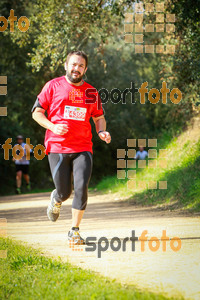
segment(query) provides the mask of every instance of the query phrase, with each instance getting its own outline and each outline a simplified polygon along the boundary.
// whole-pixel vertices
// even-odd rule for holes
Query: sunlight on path
[[[156,211],[155,209],[130,206],[121,202],[114,201],[114,195],[92,195],[89,199],[89,204],[82,223],[81,230],[83,237],[96,237],[96,241],[105,236],[109,241],[109,246],[107,251],[99,251],[106,246],[103,242],[100,244],[96,243],[96,251],[92,252],[85,251],[86,247],[92,249],[91,245],[77,247],[80,251],[74,251],[68,247],[66,240],[67,232],[70,227],[71,210],[71,200],[64,205],[60,218],[56,223],[52,223],[47,220],[46,213],[46,209],[49,199],[49,194],[47,193],[34,198],[34,195],[21,198],[19,196],[5,197],[0,197],[0,218],[6,217],[8,221],[8,234],[13,237],[27,242],[35,247],[40,247],[46,254],[51,255],[60,256],[64,261],[68,261],[83,268],[91,269],[105,276],[115,278],[123,283],[132,284],[142,289],[146,289],[156,293],[160,292],[170,296],[183,296],[187,299],[200,299],[200,217],[189,217],[177,216],[173,213]],[[163,229],[170,238],[177,237],[181,239],[182,246],[180,250],[175,252],[171,249],[169,240],[166,243],[166,252],[162,252],[162,242],[160,242],[160,247],[156,252],[152,252],[149,248],[149,243],[145,241],[145,249],[143,253],[141,250],[141,241],[135,241],[135,251],[132,250],[132,242],[129,240],[126,244],[126,251],[113,251],[110,246],[111,238],[118,237],[122,240],[126,237],[131,237],[132,230],[135,230],[135,235],[140,236],[143,231],[148,230],[147,235],[148,239],[154,237],[161,238]],[[97,258],[98,253],[102,256]]]

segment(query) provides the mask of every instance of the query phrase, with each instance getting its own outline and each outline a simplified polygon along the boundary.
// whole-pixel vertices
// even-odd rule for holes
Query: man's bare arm
[[[93,120],[95,124],[97,134],[99,131],[105,131],[106,129],[106,121],[104,117],[105,116],[101,116],[99,117],[94,118],[93,116]]]
[[[106,121],[104,117],[105,116],[99,116],[101,117],[93,118],[94,124],[95,122],[96,131],[98,134],[100,138],[101,139],[107,143],[110,143],[111,142],[111,138],[110,133],[106,131]]]
[[[55,124],[48,120],[46,116],[45,115],[45,110],[42,108],[36,107],[36,108],[32,114],[33,119],[40,125],[46,129],[50,130],[54,133],[59,135],[63,135],[67,133],[68,131],[68,126],[65,124]]]

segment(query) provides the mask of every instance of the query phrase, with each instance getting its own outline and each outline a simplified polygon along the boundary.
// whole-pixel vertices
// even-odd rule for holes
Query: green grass
[[[200,181],[199,177],[200,173],[200,139],[197,139],[194,134],[191,138],[192,130],[189,134],[187,131],[182,133],[179,137],[171,138],[166,132],[159,141],[157,149],[167,149],[168,156],[167,157],[167,168],[162,168],[158,167],[154,169],[147,168],[143,169],[137,169],[136,184],[140,181],[145,181],[147,186],[143,188],[129,189],[127,187],[127,180],[119,180],[116,176],[103,179],[96,187],[97,191],[100,191],[118,193],[120,197],[127,199],[132,203],[144,205],[167,204],[172,209],[179,207],[188,210],[199,212],[200,210]],[[167,189],[160,190],[162,189],[149,190],[147,183],[152,180],[159,181],[167,181]],[[161,159],[158,155],[157,162],[157,165]]]
[[[8,299],[12,300],[13,299],[27,300],[31,299],[44,300],[53,299],[101,299],[153,299],[170,299],[163,296],[141,291],[131,286],[124,286],[114,281],[95,274],[94,272],[82,270],[67,263],[63,263],[60,261],[45,257],[39,252],[18,242],[7,239],[0,238],[0,249],[2,250],[7,249],[7,258],[0,258],[0,300]]]

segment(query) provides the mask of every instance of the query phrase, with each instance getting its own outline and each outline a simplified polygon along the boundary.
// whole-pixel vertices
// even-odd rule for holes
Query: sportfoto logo
[[[0,25],[0,32],[4,32],[8,27],[8,21],[10,22],[10,32],[14,32],[14,22],[17,21],[17,16],[14,15],[14,11],[12,8],[10,11],[10,17],[9,15],[8,20],[3,16],[0,16],[0,24],[2,21],[3,25]],[[26,32],[29,28],[30,24],[29,20],[26,16],[22,16],[18,19],[17,26],[18,24],[18,29],[22,32]]]
[[[2,148],[4,151],[4,158],[5,160],[9,160],[9,150],[12,150],[12,157],[16,160],[20,160],[24,155],[25,153],[26,159],[26,160],[30,160],[30,150],[32,150],[34,148],[33,154],[34,152],[34,157],[38,160],[42,160],[45,156],[45,148],[43,145],[39,144],[34,147],[31,143],[30,145],[30,138],[26,138],[26,143],[24,147],[24,148],[20,145],[18,144],[13,147],[12,146],[10,143],[12,142],[12,138],[8,138],[2,146]],[[26,153],[24,150],[25,147]],[[40,154],[39,152],[40,150]]]
[[[167,149],[157,149],[157,139],[148,139],[148,150],[147,155],[148,159],[139,159],[136,162],[136,146],[144,148],[147,147],[147,139],[127,139],[127,143],[128,149],[117,149],[117,179],[128,179],[127,184],[127,189],[131,190],[142,189],[146,189],[147,187],[152,190],[159,189],[167,189],[167,181],[163,180],[157,181],[152,177],[151,180],[145,180],[144,176],[142,181],[137,180],[137,169],[155,169],[158,167],[164,171],[167,167]]]
[[[0,76],[0,95],[6,96],[7,94],[7,76]],[[7,107],[0,107],[0,116],[7,116]]]
[[[86,97],[85,102],[86,104],[90,104],[98,102],[97,108],[100,109],[101,107],[101,103],[103,104],[107,103],[110,98],[112,103],[117,104],[122,100],[122,104],[126,104],[126,96],[129,92],[131,95],[131,100],[132,104],[135,104],[135,93],[139,92],[140,96],[140,103],[145,105],[146,101],[146,97],[153,104],[157,104],[161,98],[162,104],[167,104],[167,95],[170,99],[173,104],[178,104],[182,99],[182,92],[178,88],[174,88],[170,91],[168,87],[167,89],[167,84],[164,80],[162,83],[162,87],[160,90],[153,88],[148,91],[148,82],[142,83],[140,88],[135,88],[134,82],[131,82],[131,88],[126,88],[123,92],[117,88],[112,89],[110,93],[106,88],[103,88],[98,91],[100,98],[100,100],[96,92],[97,90],[94,88],[88,88],[85,93]]]
[[[154,252],[158,251],[161,246],[164,253],[170,247],[171,250],[175,252],[179,251],[181,248],[181,239],[178,237],[174,237],[170,239],[166,234],[166,230],[162,230],[162,235],[160,239],[156,237],[151,237],[149,240],[147,236],[149,230],[144,230],[139,237],[135,236],[135,230],[131,230],[131,237],[120,238],[118,237],[114,237],[109,240],[105,237],[100,237],[98,240],[97,237],[87,237],[85,241],[86,242],[85,251],[88,252],[93,252],[97,251],[97,257],[101,259],[102,252],[106,251],[110,248],[112,251],[117,252],[121,249],[123,252],[127,251],[127,242],[131,242],[131,251],[134,252],[136,251],[135,242],[140,240],[140,252],[144,252],[148,247],[150,251]],[[83,248],[75,245],[71,243],[70,248],[74,251],[83,251]],[[167,249],[167,241],[170,244]]]
[[[133,43],[135,39],[135,53],[154,53],[173,54],[175,51],[175,45],[168,44],[164,45],[157,45],[147,44],[146,40],[144,46],[144,36],[143,32],[148,33],[162,33],[166,32],[168,36],[167,37],[169,40],[175,31],[175,24],[174,26],[175,18],[175,14],[164,14],[164,2],[158,3],[157,2],[155,7],[153,3],[148,3],[144,4],[144,6],[142,2],[138,3],[135,3],[135,13],[126,13],[125,16],[124,26],[125,38],[125,43]],[[155,24],[150,23],[148,24],[144,24],[145,20],[149,14],[153,14],[156,18],[155,19]],[[135,34],[132,33],[135,32]]]

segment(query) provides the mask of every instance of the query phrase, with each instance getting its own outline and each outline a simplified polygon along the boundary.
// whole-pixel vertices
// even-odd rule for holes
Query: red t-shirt
[[[99,99],[95,103],[87,104],[85,100],[90,98],[86,96],[86,89],[94,89],[92,86],[85,82],[79,87],[69,83],[63,75],[62,77],[56,78],[46,83],[38,97],[41,107],[46,110],[50,121],[55,124],[68,124],[68,132],[63,135],[58,135],[49,130],[46,131],[45,138],[46,153],[50,152],[57,153],[75,153],[89,151],[92,153],[92,140],[91,126],[89,121],[91,117],[98,117],[104,114],[98,92],[94,93]]]

